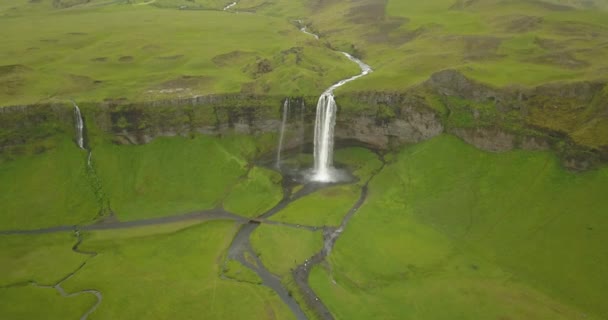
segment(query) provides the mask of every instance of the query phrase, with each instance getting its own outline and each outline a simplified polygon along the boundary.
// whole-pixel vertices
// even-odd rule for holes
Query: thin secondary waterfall
[[[357,79],[368,74],[373,71],[370,67],[358,59],[345,52],[340,52],[350,60],[356,63],[361,68],[361,73],[350,78],[342,80],[328,88],[320,97],[317,104],[314,137],[314,170],[312,180],[320,182],[331,182],[337,178],[332,174],[335,170],[333,168],[333,156],[334,130],[337,107],[335,101],[333,91],[337,88],[349,82]]]
[[[237,4],[237,2],[233,2],[229,4],[224,7],[223,10],[225,11],[229,9]]]
[[[72,101],[74,108],[75,125],[76,133],[76,142],[79,148],[84,150],[85,149],[84,144],[84,122],[79,108],[77,104],[73,101]]]
[[[300,133],[299,131],[300,139],[300,152],[303,152],[304,143],[305,139],[305,115],[306,105],[304,101],[304,100],[301,101],[300,110],[300,120],[299,118],[300,126]]]
[[[281,156],[281,152],[283,147],[284,135],[286,126],[287,118],[289,112],[290,102],[289,98],[286,98],[283,105],[282,114],[282,120],[280,130],[279,140],[277,153],[276,160],[276,166],[280,168]]]

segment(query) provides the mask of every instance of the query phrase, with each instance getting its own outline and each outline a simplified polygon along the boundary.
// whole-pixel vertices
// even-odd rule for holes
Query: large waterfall
[[[72,101],[74,108],[75,127],[76,131],[76,142],[79,148],[81,149],[85,149],[84,144],[84,122],[79,108],[77,104],[73,101]]]
[[[286,127],[287,117],[289,112],[290,102],[289,98],[286,98],[283,105],[282,114],[282,120],[280,130],[279,140],[277,153],[276,158],[276,166],[280,168],[281,157],[281,153],[283,145],[285,129]]]
[[[333,160],[334,128],[335,124],[337,107],[334,98],[333,90],[351,81],[355,80],[372,72],[371,68],[360,60],[345,52],[341,52],[350,60],[358,64],[361,70],[361,73],[350,78],[342,80],[328,88],[320,97],[317,104],[314,137],[314,171],[312,177],[312,181],[325,182],[334,182],[337,178],[334,173]]]

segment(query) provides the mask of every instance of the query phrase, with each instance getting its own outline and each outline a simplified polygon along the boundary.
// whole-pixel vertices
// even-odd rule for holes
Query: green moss
[[[39,288],[32,286],[24,286],[26,287],[0,288],[0,307],[3,317],[14,319],[78,319],[92,307],[97,302],[96,297],[91,294],[85,294],[72,297],[63,297],[53,288]]]
[[[17,283],[33,281],[43,285],[54,285],[83,263],[88,256],[76,253],[71,250],[72,246],[76,243],[76,239],[70,232],[44,235],[4,235],[0,236],[0,258],[3,262],[0,266],[0,286],[4,286]]]
[[[58,225],[68,225],[92,222],[97,216],[101,209],[98,204],[89,178],[86,171],[86,152],[78,148],[73,141],[64,136],[57,136],[48,145],[53,147],[39,154],[21,156],[13,160],[0,163],[0,201],[3,213],[0,217],[0,223],[3,229],[25,229],[40,228]]]
[[[192,139],[178,137],[172,138],[158,138],[146,145],[130,146],[121,146],[106,144],[95,147],[94,164],[111,202],[111,207],[121,219],[129,220],[182,213],[213,208],[217,206],[225,195],[241,176],[246,173],[247,157],[255,153],[256,148],[251,139],[240,139],[235,137],[215,138],[204,136],[197,136]]]

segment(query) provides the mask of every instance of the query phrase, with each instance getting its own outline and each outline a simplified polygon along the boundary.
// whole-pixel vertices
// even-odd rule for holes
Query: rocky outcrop
[[[495,88],[469,79],[456,70],[444,70],[433,75],[421,87],[438,95],[447,110],[445,125],[446,131],[456,135],[468,142],[488,151],[506,151],[514,148],[535,149],[553,149],[560,155],[565,166],[576,170],[587,169],[607,159],[608,135],[601,132],[608,132],[608,84],[600,81],[588,81],[569,83],[551,83],[532,88],[516,87]]]

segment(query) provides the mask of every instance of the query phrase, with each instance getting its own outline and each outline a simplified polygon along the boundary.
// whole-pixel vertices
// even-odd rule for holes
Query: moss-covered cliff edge
[[[335,97],[339,107],[335,131],[337,140],[354,141],[379,149],[386,149],[422,141],[445,132],[453,134],[484,150],[499,152],[515,149],[552,149],[559,155],[566,167],[583,170],[608,161],[608,86],[602,82],[555,83],[532,88],[515,87],[495,88],[470,80],[456,71],[446,70],[437,73],[420,85],[402,92],[357,92]],[[158,136],[188,136],[196,133],[218,135],[234,133],[255,135],[278,132],[285,96],[229,95],[215,95],[137,103],[119,100],[96,103],[79,102],[92,143],[101,138],[120,144],[145,144]],[[41,152],[53,146],[44,141],[57,134],[73,134],[73,110],[70,102],[52,104],[4,107],[0,109],[0,151],[5,159],[24,153]],[[315,114],[316,97],[291,97],[288,125],[287,147],[311,141]]]

